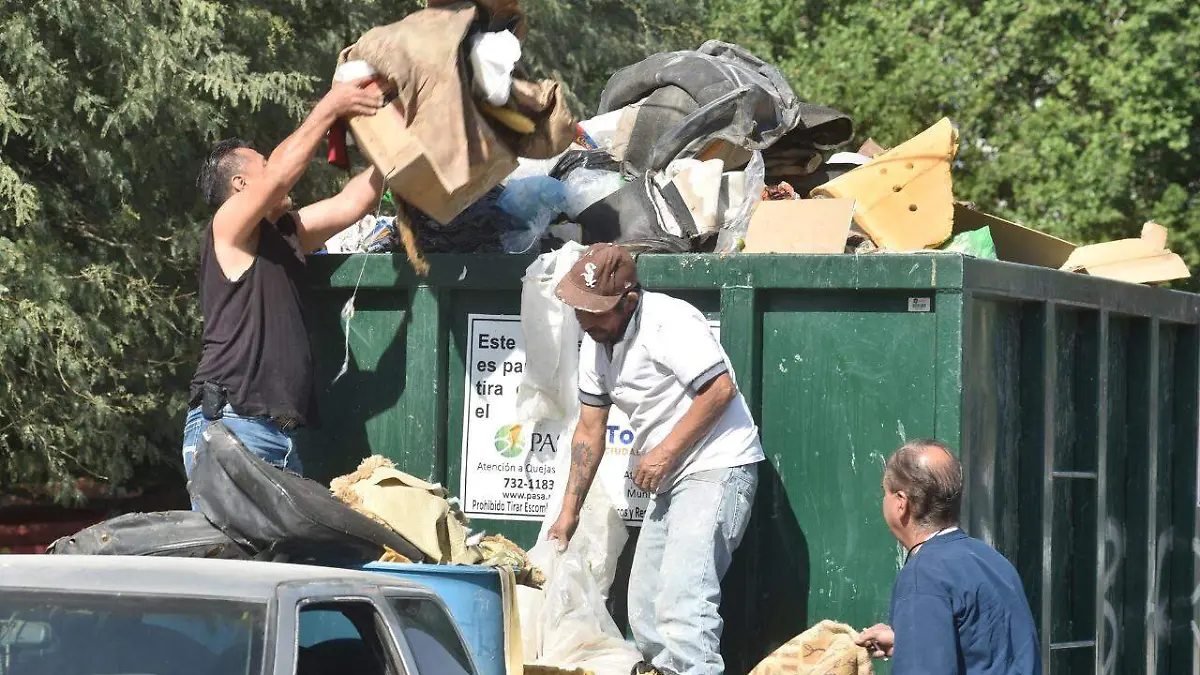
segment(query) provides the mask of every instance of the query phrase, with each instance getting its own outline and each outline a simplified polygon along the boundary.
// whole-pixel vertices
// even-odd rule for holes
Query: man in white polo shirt
[[[586,335],[580,350],[579,383],[582,411],[573,439],[570,475],[561,514],[548,535],[566,544],[577,527],[579,513],[604,453],[608,411],[613,404],[629,417],[635,436],[632,453],[642,456],[635,472],[634,483],[652,494],[652,504],[645,518],[636,549],[628,592],[630,625],[644,660],[634,673],[722,675],[720,584],[747,526],[757,484],[757,463],[764,459],[756,425],[738,388],[729,361],[702,314],[688,303],[639,288],[634,260],[625,249],[607,243],[591,246],[557,287],[556,295],[573,309]]]

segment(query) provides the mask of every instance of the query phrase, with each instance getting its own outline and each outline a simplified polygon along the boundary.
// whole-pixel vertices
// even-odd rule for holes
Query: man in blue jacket
[[[1042,667],[1037,633],[1020,578],[1010,562],[986,544],[963,533],[957,526],[963,490],[962,467],[946,445],[929,439],[907,443],[887,461],[883,482],[883,516],[895,537],[909,552],[896,580],[891,601],[891,626],[880,624],[861,632],[858,643],[870,649],[873,657],[893,657],[892,675],[1041,675]]]

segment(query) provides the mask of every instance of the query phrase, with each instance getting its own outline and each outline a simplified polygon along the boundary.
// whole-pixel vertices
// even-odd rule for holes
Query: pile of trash
[[[853,122],[840,111],[799,101],[779,70],[738,46],[711,40],[696,50],[657,54],[614,74],[604,89],[596,117],[577,123],[567,109],[557,82],[522,80],[520,63],[524,24],[516,2],[434,3],[394,24],[371,29],[339,56],[335,81],[374,75],[389,104],[374,116],[350,119],[347,129],[364,154],[383,173],[396,206],[394,215],[372,215],[326,244],[327,253],[405,251],[420,271],[423,252],[547,252],[570,240],[578,243],[613,242],[649,252],[735,251],[764,188],[767,172],[789,177],[821,162],[821,153],[850,141]],[[331,135],[330,162],[346,167],[342,129]]]
[[[594,117],[576,123],[556,82],[522,80],[521,50],[526,28],[517,1],[481,0],[475,3],[437,1],[394,24],[373,29],[340,55],[337,79],[376,73],[392,102],[378,115],[348,121],[357,145],[384,174],[395,202],[394,215],[373,215],[328,242],[326,253],[405,251],[419,273],[429,272],[423,253],[547,253],[570,243],[614,242],[639,252],[858,254],[939,250],[1146,283],[1189,277],[1184,261],[1166,248],[1166,228],[1147,222],[1140,238],[1083,247],[981,212],[954,199],[951,172],[960,139],[953,123],[946,118],[889,151],[870,138],[854,152],[840,151],[854,136],[853,120],[841,111],[799,100],[779,70],[738,46],[712,40],[693,50],[656,54],[611,75]],[[331,162],[346,165],[340,139],[331,138]]]
[[[222,422],[215,422],[206,427],[188,491],[196,510],[127,514],[110,519],[53,542],[46,551],[53,555],[138,555],[258,560],[354,567],[377,560],[382,562],[474,565],[511,570],[516,583],[538,590],[546,583],[546,576],[520,547],[503,537],[472,533],[456,499],[443,488],[397,470],[392,461],[380,456],[367,457],[354,473],[334,479],[329,487],[269,465],[252,453]]]
[[[335,479],[329,484],[333,496],[357,512],[370,518],[402,536],[424,554],[426,562],[441,564],[460,564],[510,568],[514,572],[517,582],[535,588],[541,588],[545,581],[545,574],[531,563],[527,554],[510,540],[498,535],[488,536],[472,533],[458,502],[441,484],[433,484],[398,470],[393,462],[385,457],[375,455],[364,459],[355,472]],[[389,551],[380,559],[385,562],[410,563],[414,561],[394,551]]]

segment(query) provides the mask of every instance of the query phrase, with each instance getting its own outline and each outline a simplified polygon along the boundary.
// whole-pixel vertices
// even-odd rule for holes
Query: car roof
[[[274,596],[278,585],[291,583],[345,582],[423,592],[424,587],[387,574],[326,567],[269,562],[145,556],[32,555],[0,555],[0,593],[9,590],[30,590],[89,593],[122,593],[231,599],[265,602]]]

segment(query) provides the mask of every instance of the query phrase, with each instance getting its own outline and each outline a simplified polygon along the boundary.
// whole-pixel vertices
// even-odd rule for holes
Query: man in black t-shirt
[[[200,301],[204,320],[203,353],[192,384],[183,444],[184,465],[190,478],[203,427],[220,418],[252,452],[275,466],[302,473],[291,436],[296,427],[317,422],[311,356],[304,320],[304,287],[302,277],[306,254],[322,247],[326,240],[359,220],[378,204],[384,179],[374,167],[357,175],[334,197],[294,210],[288,193],[303,174],[329,127],[339,118],[374,114],[384,101],[369,79],[333,85],[299,128],[265,157],[240,140],[223,140],[215,146],[201,170],[197,183],[206,202],[217,209],[204,234],[200,271]]]

